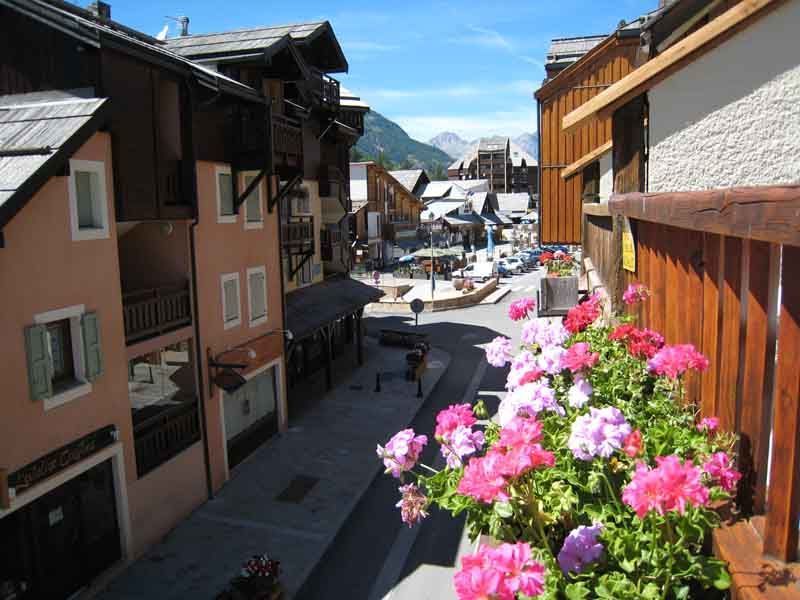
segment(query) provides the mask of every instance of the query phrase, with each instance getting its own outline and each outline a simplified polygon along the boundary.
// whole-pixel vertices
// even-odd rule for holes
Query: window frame
[[[220,176],[224,174],[230,176],[232,180],[232,172],[230,166],[216,165],[215,168],[214,182],[216,198],[216,207],[217,223],[222,224],[229,224],[237,222],[238,214],[235,209],[235,198],[233,198],[233,213],[229,215],[222,215],[222,204],[220,180]]]
[[[109,225],[109,214],[105,162],[76,159],[70,159],[69,164],[70,171],[68,183],[68,191],[72,241],[86,241],[110,238]],[[97,175],[97,197],[93,197],[93,208],[94,216],[103,223],[101,227],[89,228],[81,228],[79,224],[77,183],[75,176],[76,172],[87,172]]]
[[[259,213],[259,220],[250,220],[249,214],[248,197],[243,201],[244,211],[243,225],[245,230],[259,229],[263,229],[264,225],[264,205],[261,192],[264,181],[262,179],[255,188],[252,193],[256,194],[258,199]],[[242,178],[241,182],[243,191],[247,189],[247,179],[251,177],[258,177],[258,172],[252,171],[242,172]]]
[[[52,396],[42,399],[44,410],[48,411],[91,393],[94,385],[85,378],[85,361],[83,345],[83,335],[81,327],[81,319],[86,312],[85,305],[75,305],[34,315],[34,324],[47,326],[58,321],[69,320],[74,378],[74,384],[63,387],[57,394],[54,389]],[[48,352],[51,353],[50,336],[48,331]],[[50,358],[52,362],[52,353]]]
[[[238,272],[226,273],[221,275],[220,279],[222,299],[222,321],[225,330],[231,329],[241,325],[242,312],[241,307],[241,294],[240,277]],[[227,308],[228,309],[225,291],[225,284],[230,281],[235,281],[236,285],[237,299],[237,317],[229,321],[226,320]]]
[[[269,311],[267,292],[267,276],[265,266],[264,265],[256,267],[248,268],[247,273],[249,320],[249,327],[255,327],[263,324],[268,321]],[[263,280],[264,315],[254,316],[253,311],[254,307],[253,296],[253,291],[251,275],[262,274]]]

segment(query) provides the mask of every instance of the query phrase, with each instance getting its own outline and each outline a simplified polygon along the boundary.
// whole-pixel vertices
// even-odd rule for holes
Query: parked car
[[[536,266],[536,261],[528,253],[520,252],[512,257],[518,259],[522,262],[524,267],[526,271],[533,270]]]
[[[474,262],[463,268],[453,272],[454,276],[482,281],[487,281],[488,279],[496,277],[498,273],[497,263],[493,262]]]
[[[519,258],[509,257],[502,260],[505,264],[505,265],[511,272],[519,274],[523,273],[525,269],[524,264]]]

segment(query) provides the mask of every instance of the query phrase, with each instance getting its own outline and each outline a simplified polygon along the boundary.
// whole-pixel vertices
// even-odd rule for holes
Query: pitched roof
[[[569,62],[573,62],[577,60],[605,39],[608,35],[593,35],[591,36],[584,36],[564,38],[556,38],[552,39],[546,58],[546,64]]]
[[[406,190],[413,194],[416,187],[425,170],[422,169],[414,169],[410,170],[401,170],[389,171],[390,175],[396,179]]]
[[[2,0],[3,4],[22,14],[44,23],[95,47],[101,47],[106,38],[112,39],[115,45],[120,44],[124,47],[133,49],[145,60],[166,62],[181,67],[196,76],[198,80],[224,92],[232,93],[254,101],[263,102],[258,92],[248,86],[208,68],[193,62],[167,49],[159,40],[110,20],[98,18],[89,11],[60,0]]]
[[[485,137],[480,139],[478,143],[478,151],[490,151],[505,150],[506,146],[509,141],[509,137],[497,136],[493,136],[489,137]]]
[[[420,215],[421,220],[427,221],[436,220],[456,210],[465,203],[460,200],[439,200],[428,204],[422,211]],[[434,214],[433,219],[428,218],[431,212]]]
[[[420,193],[420,197],[424,199],[428,199],[443,198],[449,196],[454,184],[452,181],[434,181],[427,184]]]
[[[165,45],[178,54],[196,59],[209,59],[228,55],[257,54],[289,39],[301,45],[309,44],[322,35],[330,34],[335,56],[341,64],[331,71],[347,71],[348,65],[340,46],[328,21],[314,22],[272,26],[264,26],[219,32],[182,36],[165,40]]]
[[[530,201],[530,195],[527,193],[497,193],[498,211],[505,213],[517,213],[524,214],[528,212]]]
[[[536,166],[538,165],[538,161],[515,142],[511,141],[510,144],[510,158],[514,167],[521,167],[523,159],[525,162],[527,167]]]
[[[340,105],[344,108],[349,108],[370,110],[370,106],[359,97],[346,87],[340,85]]]
[[[70,157],[101,125],[107,100],[100,98],[88,98],[56,91],[16,95],[0,96],[0,227],[8,223],[46,181],[58,171]]]

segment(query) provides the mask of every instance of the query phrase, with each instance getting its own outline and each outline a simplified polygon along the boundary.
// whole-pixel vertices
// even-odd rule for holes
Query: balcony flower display
[[[229,588],[216,596],[216,600],[278,600],[283,597],[283,588],[280,582],[280,562],[270,558],[265,554],[253,556],[243,563],[239,575],[231,580]]]
[[[672,600],[720,598],[731,583],[726,563],[708,554],[710,533],[721,521],[713,506],[734,498],[741,475],[735,468],[735,437],[720,430],[716,417],[697,418],[696,410],[682,399],[682,379],[688,371],[706,370],[709,361],[691,345],[666,345],[660,333],[635,327],[628,317],[612,327],[597,323],[601,313],[594,298],[571,310],[561,323],[533,319],[527,306],[520,303],[508,315],[521,326],[521,348],[515,349],[508,338],[497,338],[485,348],[490,364],[509,369],[506,394],[491,420],[482,403],[452,405],[438,414],[434,438],[441,448],[440,470],[421,463],[413,446],[422,437],[409,430],[400,433],[379,452],[388,471],[400,480],[399,517],[411,527],[424,520],[434,508],[466,516],[469,536],[478,543],[474,553],[463,556],[453,580],[458,599],[565,599]]]
[[[564,277],[574,275],[576,265],[573,256],[560,250],[555,252],[544,252],[540,257],[541,264],[545,266],[548,277]]]

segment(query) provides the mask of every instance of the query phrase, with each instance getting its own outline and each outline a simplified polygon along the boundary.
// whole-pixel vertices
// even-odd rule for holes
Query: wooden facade
[[[593,120],[572,134],[562,131],[562,118],[635,69],[639,42],[638,29],[634,34],[618,32],[610,36],[575,63],[544,84],[535,94],[539,105],[540,154],[539,158],[540,186],[540,243],[560,243],[581,244],[583,179],[580,172],[564,180],[562,173],[570,164],[607,143],[612,137],[611,119]]]

